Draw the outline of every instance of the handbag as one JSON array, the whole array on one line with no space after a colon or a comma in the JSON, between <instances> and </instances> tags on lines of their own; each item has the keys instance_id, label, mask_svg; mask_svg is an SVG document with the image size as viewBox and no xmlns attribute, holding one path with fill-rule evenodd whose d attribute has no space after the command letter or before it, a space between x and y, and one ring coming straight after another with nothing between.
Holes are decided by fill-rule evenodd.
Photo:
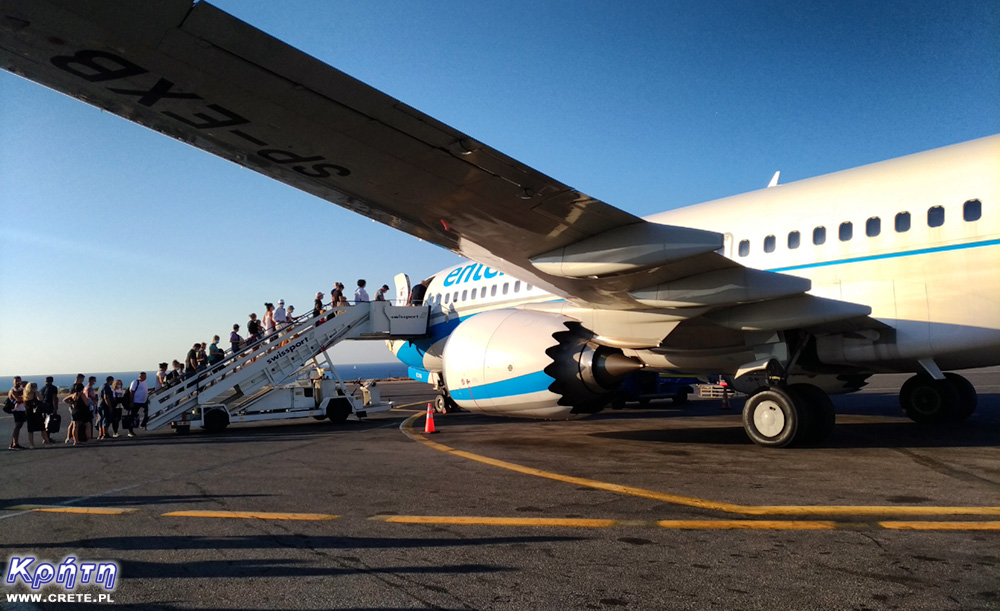
<instances>
[{"instance_id":1,"label":"handbag","mask_svg":"<svg viewBox=\"0 0 1000 611\"><path fill-rule=\"evenodd\" d=\"M15 409L16 403L11 397L7 397L4 404L3 408L3 412L9 414L13 413L14 409Z\"/></svg>"}]
</instances>

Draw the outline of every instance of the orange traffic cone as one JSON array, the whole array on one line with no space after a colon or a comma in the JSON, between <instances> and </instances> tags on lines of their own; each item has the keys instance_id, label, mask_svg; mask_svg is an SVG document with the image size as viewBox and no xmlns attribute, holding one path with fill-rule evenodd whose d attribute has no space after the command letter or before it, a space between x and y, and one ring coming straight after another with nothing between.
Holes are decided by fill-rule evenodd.
<instances>
[{"instance_id":1,"label":"orange traffic cone","mask_svg":"<svg viewBox=\"0 0 1000 611\"><path fill-rule=\"evenodd\" d=\"M432 404L433 403L428 403L425 424L425 434L436 433L433 417L434 410Z\"/></svg>"}]
</instances>

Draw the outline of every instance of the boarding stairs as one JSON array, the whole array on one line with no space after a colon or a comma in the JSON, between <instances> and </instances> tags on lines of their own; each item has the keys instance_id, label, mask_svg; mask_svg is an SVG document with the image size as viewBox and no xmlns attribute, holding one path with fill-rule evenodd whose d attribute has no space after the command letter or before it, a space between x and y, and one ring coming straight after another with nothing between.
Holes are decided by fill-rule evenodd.
<instances>
[{"instance_id":1,"label":"boarding stairs","mask_svg":"<svg viewBox=\"0 0 1000 611\"><path fill-rule=\"evenodd\" d=\"M310 314L300 317L283 328L235 351L227 351L222 360L176 383L149 394L147 429L154 430L178 421L183 422L202 405L224 405L229 412L237 411L250 400L266 393L272 388L293 377L327 350L343 340L379 340L421 337L426 334L429 311L427 307L394 306L386 302L378 301L329 309L317 315Z\"/></svg>"}]
</instances>

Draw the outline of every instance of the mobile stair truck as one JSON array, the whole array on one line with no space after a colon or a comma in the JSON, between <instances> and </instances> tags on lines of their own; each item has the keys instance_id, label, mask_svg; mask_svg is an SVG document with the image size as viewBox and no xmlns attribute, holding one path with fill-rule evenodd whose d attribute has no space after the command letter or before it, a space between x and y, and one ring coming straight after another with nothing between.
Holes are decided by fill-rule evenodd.
<instances>
[{"instance_id":1,"label":"mobile stair truck","mask_svg":"<svg viewBox=\"0 0 1000 611\"><path fill-rule=\"evenodd\" d=\"M213 432L220 432L232 423L311 417L341 423L352 415L362 419L367 413L390 409L392 405L381 403L379 391L372 380L362 384L363 398L358 398L348 391L324 352L343 340L376 340L416 338L427 334L429 307L394 306L382 300L331 309L317 315L304 315L272 334L235 352L228 351L222 360L175 384L150 393L148 401L149 416L146 429L152 430L171 425L179 432L187 432L192 424Z\"/></svg>"}]
</instances>

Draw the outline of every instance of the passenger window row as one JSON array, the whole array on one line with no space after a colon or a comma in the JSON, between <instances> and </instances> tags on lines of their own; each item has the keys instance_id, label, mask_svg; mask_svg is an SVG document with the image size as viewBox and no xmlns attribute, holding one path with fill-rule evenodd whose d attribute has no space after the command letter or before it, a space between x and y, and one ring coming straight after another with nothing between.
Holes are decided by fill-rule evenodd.
<instances>
[{"instance_id":1,"label":"passenger window row","mask_svg":"<svg viewBox=\"0 0 1000 611\"><path fill-rule=\"evenodd\" d=\"M968 222L974 222L980 219L982 214L982 208L980 200L975 199L967 201L963 204L963 221ZM942 226L945 221L945 210L943 206L933 206L927 210L927 226L933 228ZM896 233L905 233L911 229L911 216L908 211L898 212L895 217L894 228ZM865 223L865 236L870 237L879 236L882 230L880 217L870 217ZM847 221L839 225L837 237L842 242L850 241L853 237L854 232L853 223ZM827 231L825 226L816 226L812 232L812 244L817 245L823 245L827 239ZM787 248L793 251L801 246L801 236L799 231L790 231L787 237ZM776 251L776 236L769 235L764 238L763 249L766 254ZM741 258L750 255L750 239L744 239L739 242L738 254Z\"/></svg>"},{"instance_id":2,"label":"passenger window row","mask_svg":"<svg viewBox=\"0 0 1000 611\"><path fill-rule=\"evenodd\" d=\"M448 293L432 295L428 299L428 305L436 305L469 301L480 299L485 299L489 290L489 297L495 297L498 292L498 285L494 285L490 287L483 287L470 290L466 289L459 292ZM500 287L500 291L502 295L507 295L511 293L517 294L522 292L522 283L516 280L511 291L511 283L505 282ZM529 283L524 286L524 292L531 291L533 287Z\"/></svg>"}]
</instances>

